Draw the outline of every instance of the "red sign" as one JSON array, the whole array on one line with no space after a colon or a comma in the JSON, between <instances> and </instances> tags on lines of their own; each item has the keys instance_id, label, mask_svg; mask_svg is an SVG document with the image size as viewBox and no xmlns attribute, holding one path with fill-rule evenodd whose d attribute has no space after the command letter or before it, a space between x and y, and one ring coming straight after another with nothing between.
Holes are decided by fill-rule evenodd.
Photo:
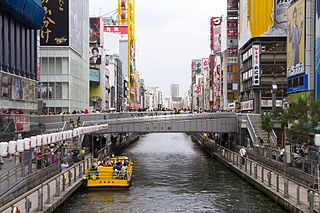
<instances>
[{"instance_id":1,"label":"red sign","mask_svg":"<svg viewBox=\"0 0 320 213\"><path fill-rule=\"evenodd\" d=\"M237 37L238 35L238 30L227 30L227 33L228 37Z\"/></svg>"},{"instance_id":2,"label":"red sign","mask_svg":"<svg viewBox=\"0 0 320 213\"><path fill-rule=\"evenodd\" d=\"M228 21L227 23L227 27L230 28L238 28L238 21Z\"/></svg>"},{"instance_id":3,"label":"red sign","mask_svg":"<svg viewBox=\"0 0 320 213\"><path fill-rule=\"evenodd\" d=\"M238 50L237 48L228 48L228 53L231 54L237 54Z\"/></svg>"},{"instance_id":4,"label":"red sign","mask_svg":"<svg viewBox=\"0 0 320 213\"><path fill-rule=\"evenodd\" d=\"M104 26L104 32L108 32L117 34L124 35L128 34L128 27L126 26Z\"/></svg>"},{"instance_id":5,"label":"red sign","mask_svg":"<svg viewBox=\"0 0 320 213\"><path fill-rule=\"evenodd\" d=\"M211 34L211 49L217 52L221 51L221 28L222 18L220 17L212 17L210 22L211 26L210 28Z\"/></svg>"},{"instance_id":6,"label":"red sign","mask_svg":"<svg viewBox=\"0 0 320 213\"><path fill-rule=\"evenodd\" d=\"M24 118L24 116L23 115L19 115L19 114L15 116L15 119L16 131L23 131L24 129L24 121L25 123Z\"/></svg>"}]
</instances>

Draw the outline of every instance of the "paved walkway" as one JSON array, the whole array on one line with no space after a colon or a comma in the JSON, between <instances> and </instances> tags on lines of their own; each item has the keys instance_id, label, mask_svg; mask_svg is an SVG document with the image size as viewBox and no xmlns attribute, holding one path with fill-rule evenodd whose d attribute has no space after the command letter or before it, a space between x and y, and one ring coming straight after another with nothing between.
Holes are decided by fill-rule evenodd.
<instances>
[{"instance_id":1,"label":"paved walkway","mask_svg":"<svg viewBox=\"0 0 320 213\"><path fill-rule=\"evenodd\" d=\"M304 212L309 212L308 188L305 187L294 181L289 180L285 177L277 173L273 172L269 170L252 159L247 159L245 164L241 165L241 158L238 154L225 149L225 151L217 154L217 156L225 160L235 169L248 176L252 180L259 184L274 194L279 196L284 199L289 203ZM314 210L319 211L319 194L315 193L314 205ZM288 192L288 196L284 196L286 190ZM257 171L255 174L255 165L257 167ZM287 185L288 190L285 189ZM251 166L251 172L249 171ZM270 177L270 183L268 180ZM278 181L278 187L276 186Z\"/></svg>"}]
</instances>

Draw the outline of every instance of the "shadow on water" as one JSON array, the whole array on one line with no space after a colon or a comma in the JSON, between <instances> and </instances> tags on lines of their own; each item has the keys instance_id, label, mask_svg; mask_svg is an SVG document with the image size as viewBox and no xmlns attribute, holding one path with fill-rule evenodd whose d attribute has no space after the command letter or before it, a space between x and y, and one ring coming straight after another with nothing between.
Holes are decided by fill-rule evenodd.
<instances>
[{"instance_id":1,"label":"shadow on water","mask_svg":"<svg viewBox=\"0 0 320 213\"><path fill-rule=\"evenodd\" d=\"M258 212L269 213L286 212L260 192L233 173L217 162L212 160L204 154L202 150L185 134L149 134L140 137L139 141L123 152L132 157L134 164L134 174L132 186L129 190L112 190L108 189L96 191L79 190L62 205L56 212L171 212Z\"/></svg>"}]
</instances>

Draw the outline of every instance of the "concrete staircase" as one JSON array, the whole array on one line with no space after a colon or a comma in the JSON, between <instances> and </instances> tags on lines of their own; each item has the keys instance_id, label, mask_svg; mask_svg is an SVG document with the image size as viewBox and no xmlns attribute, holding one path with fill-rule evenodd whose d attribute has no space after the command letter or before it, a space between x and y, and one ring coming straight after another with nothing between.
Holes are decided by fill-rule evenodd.
<instances>
[{"instance_id":1,"label":"concrete staircase","mask_svg":"<svg viewBox=\"0 0 320 213\"><path fill-rule=\"evenodd\" d=\"M264 143L268 143L269 139L268 138L268 133L264 130L261 127L261 122L260 115L258 114L248 114L248 116L252 124L252 126L254 130L256 136L255 140L251 139L254 141L258 141L258 139L259 137L263 139Z\"/></svg>"}]
</instances>

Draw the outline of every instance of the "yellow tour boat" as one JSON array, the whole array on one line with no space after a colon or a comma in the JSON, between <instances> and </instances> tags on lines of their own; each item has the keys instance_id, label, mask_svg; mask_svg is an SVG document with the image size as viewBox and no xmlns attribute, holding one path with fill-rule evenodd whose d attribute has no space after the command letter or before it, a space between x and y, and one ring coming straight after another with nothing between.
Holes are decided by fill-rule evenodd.
<instances>
[{"instance_id":1,"label":"yellow tour boat","mask_svg":"<svg viewBox=\"0 0 320 213\"><path fill-rule=\"evenodd\" d=\"M131 183L133 164L129 158L125 156L118 156L114 157L108 157L102 160L96 161L98 162L93 163L91 168L86 170L86 174L84 178L84 185L88 188L125 188L130 187Z\"/></svg>"}]
</instances>

